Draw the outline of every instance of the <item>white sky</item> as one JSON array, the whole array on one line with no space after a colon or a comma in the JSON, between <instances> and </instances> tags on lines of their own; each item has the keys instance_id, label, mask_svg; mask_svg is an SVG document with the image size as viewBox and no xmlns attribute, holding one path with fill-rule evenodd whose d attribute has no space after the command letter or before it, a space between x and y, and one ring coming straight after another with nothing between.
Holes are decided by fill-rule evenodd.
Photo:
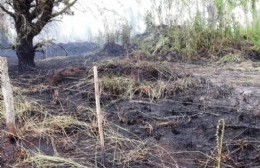
<instances>
[{"instance_id":1,"label":"white sky","mask_svg":"<svg viewBox=\"0 0 260 168\"><path fill-rule=\"evenodd\" d=\"M105 24L109 25L109 29L119 27L119 23L128 21L128 23L132 25L134 31L141 32L145 31L145 26L143 20L147 6L140 6L135 0L127 1L122 2L124 3L119 3L118 0L87 0L80 0L73 8L74 14L73 16L63 16L62 21L52 23L46 27L46 28L42 36L46 36L51 39L52 38L56 39L57 42L80 41L90 40L94 37L98 36L100 32L104 33L107 29L107 26L105 29ZM142 0L141 4L149 2L149 0ZM96 5L100 8L99 10Z\"/></svg>"},{"instance_id":2,"label":"white sky","mask_svg":"<svg viewBox=\"0 0 260 168\"><path fill-rule=\"evenodd\" d=\"M63 43L79 41L85 41L92 40L100 34L118 28L120 29L120 24L127 22L132 26L132 31L134 32L141 33L145 30L144 17L147 11L152 9L153 7L151 0L84 0L80 0L73 8L74 14L73 16L63 16L61 21L54 22L45 27L41 35L36 38L39 40L50 39L54 39L58 42L63 42ZM178 2L173 5L174 9L168 11L164 10L162 12L164 19L167 18L167 12L171 14L179 23L184 21L188 19L190 15L194 15L198 7L203 12L205 12L206 8L202 8L200 4L201 0L190 0L188 4L183 5L177 4ZM241 9L236 9L236 15L237 19L243 23L246 22L245 14L240 13ZM162 0L154 0L154 2L158 3ZM210 0L206 2L210 4ZM107 27L104 25L110 25Z\"/></svg>"}]
</instances>

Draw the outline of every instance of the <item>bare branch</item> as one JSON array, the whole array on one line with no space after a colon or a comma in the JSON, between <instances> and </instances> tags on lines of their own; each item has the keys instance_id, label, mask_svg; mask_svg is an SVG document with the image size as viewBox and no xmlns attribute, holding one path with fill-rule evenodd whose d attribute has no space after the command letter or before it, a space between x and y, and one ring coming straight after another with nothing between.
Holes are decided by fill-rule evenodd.
<instances>
[{"instance_id":1,"label":"bare branch","mask_svg":"<svg viewBox=\"0 0 260 168\"><path fill-rule=\"evenodd\" d=\"M36 49L45 47L49 44L54 44L53 40L54 41L53 39L49 39L51 40L47 40L40 42L39 41L36 45L35 43L34 49L36 50Z\"/></svg>"},{"instance_id":2,"label":"bare branch","mask_svg":"<svg viewBox=\"0 0 260 168\"><path fill-rule=\"evenodd\" d=\"M2 9L2 11L14 18L15 18L15 14L12 12L8 10L1 4L0 5L0 9Z\"/></svg>"},{"instance_id":3,"label":"bare branch","mask_svg":"<svg viewBox=\"0 0 260 168\"><path fill-rule=\"evenodd\" d=\"M78 0L74 0L73 2L67 4L66 7L61 10L60 11L53 14L52 13L52 17L56 17L62 14L64 14L64 12L65 12L74 5L77 1Z\"/></svg>"},{"instance_id":4,"label":"bare branch","mask_svg":"<svg viewBox=\"0 0 260 168\"><path fill-rule=\"evenodd\" d=\"M31 32L33 36L34 36L38 35L45 25L51 20L52 16L52 12L54 0L49 0L45 2L44 7L40 10L42 10L42 13L40 17L37 21L37 22L32 25L33 27L33 31Z\"/></svg>"},{"instance_id":5,"label":"bare branch","mask_svg":"<svg viewBox=\"0 0 260 168\"><path fill-rule=\"evenodd\" d=\"M0 49L5 50L15 50L15 46L14 45L10 45L7 47L1 45L3 44L0 44Z\"/></svg>"},{"instance_id":6,"label":"bare branch","mask_svg":"<svg viewBox=\"0 0 260 168\"><path fill-rule=\"evenodd\" d=\"M51 46L56 45L59 47L63 50L64 50L66 56L68 56L68 52L67 51L62 45L55 43L53 39L45 41L44 41L37 43L34 47L35 51L44 53L44 52L43 48L48 47L46 46L50 45L48 46L53 45Z\"/></svg>"},{"instance_id":7,"label":"bare branch","mask_svg":"<svg viewBox=\"0 0 260 168\"><path fill-rule=\"evenodd\" d=\"M42 12L42 10L40 6L39 5L35 5L35 6L33 10L30 15L30 18L31 20L35 19L38 15L38 14Z\"/></svg>"}]
</instances>

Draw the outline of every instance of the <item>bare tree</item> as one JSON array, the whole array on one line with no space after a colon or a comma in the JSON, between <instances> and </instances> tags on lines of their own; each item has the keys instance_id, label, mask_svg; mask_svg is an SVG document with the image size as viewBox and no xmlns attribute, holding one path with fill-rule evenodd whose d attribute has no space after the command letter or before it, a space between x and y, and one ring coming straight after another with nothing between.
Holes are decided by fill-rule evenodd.
<instances>
[{"instance_id":1,"label":"bare tree","mask_svg":"<svg viewBox=\"0 0 260 168\"><path fill-rule=\"evenodd\" d=\"M36 49L43 43L39 43L34 45L33 41L34 37L38 35L41 32L45 25L52 21L58 16L65 14L72 14L71 8L78 0L3 0L0 6L0 10L1 10L12 18L14 22L15 28L17 34L15 48L18 59L18 68L20 72L22 72L27 69L35 68L35 64L34 59Z\"/></svg>"}]
</instances>

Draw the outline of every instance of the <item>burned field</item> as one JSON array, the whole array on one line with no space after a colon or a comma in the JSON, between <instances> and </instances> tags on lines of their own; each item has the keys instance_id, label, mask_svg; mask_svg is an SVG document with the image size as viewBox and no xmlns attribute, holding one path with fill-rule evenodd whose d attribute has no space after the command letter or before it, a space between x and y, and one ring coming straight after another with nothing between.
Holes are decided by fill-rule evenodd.
<instances>
[{"instance_id":1,"label":"burned field","mask_svg":"<svg viewBox=\"0 0 260 168\"><path fill-rule=\"evenodd\" d=\"M256 62L250 70L240 70L226 66L222 67L173 62L153 61L133 56L126 58L109 60L93 63L98 66L101 94L101 104L104 115L104 126L106 157L105 167L215 167L219 158L221 158L222 167L256 167L260 165L260 124L259 101L260 95L259 66ZM12 145L5 137L5 132L1 130L1 136L3 140L0 145L1 167L103 167L95 114L95 98L92 68L93 64L79 64L72 67L61 66L63 60L56 60L60 63L52 62L51 70L44 65L48 62L39 62L39 66L44 67L42 71L25 75L18 75L10 69L10 75L14 87L15 105L17 114L18 138ZM1 126L4 130L4 119L1 113ZM104 58L98 54L94 56ZM222 154L218 154L221 147ZM65 65L70 60L64 61ZM79 60L75 61L79 63L83 61ZM78 57L76 59L86 59ZM224 132L224 137L220 136Z\"/></svg>"}]
</instances>

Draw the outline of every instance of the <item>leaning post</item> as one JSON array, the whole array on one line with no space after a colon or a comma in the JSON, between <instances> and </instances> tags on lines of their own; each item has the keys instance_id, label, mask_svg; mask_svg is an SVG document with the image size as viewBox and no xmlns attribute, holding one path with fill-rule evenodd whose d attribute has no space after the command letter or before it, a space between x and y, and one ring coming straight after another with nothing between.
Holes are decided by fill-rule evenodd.
<instances>
[{"instance_id":1,"label":"leaning post","mask_svg":"<svg viewBox=\"0 0 260 168\"><path fill-rule=\"evenodd\" d=\"M104 137L103 124L102 126L103 122L103 115L101 114L100 99L100 97L99 82L98 75L97 66L95 66L93 67L94 75L94 79L95 95L96 104L97 116L97 120L99 132L100 138L101 149L102 155L102 163L105 168L106 163L105 160L105 146Z\"/></svg>"},{"instance_id":2,"label":"leaning post","mask_svg":"<svg viewBox=\"0 0 260 168\"><path fill-rule=\"evenodd\" d=\"M11 139L15 138L16 134L16 130L15 117L14 103L13 92L12 87L10 83L10 79L8 73L7 57L1 57L0 55L0 67L1 85L4 102L5 110L6 126L9 138Z\"/></svg>"}]
</instances>

